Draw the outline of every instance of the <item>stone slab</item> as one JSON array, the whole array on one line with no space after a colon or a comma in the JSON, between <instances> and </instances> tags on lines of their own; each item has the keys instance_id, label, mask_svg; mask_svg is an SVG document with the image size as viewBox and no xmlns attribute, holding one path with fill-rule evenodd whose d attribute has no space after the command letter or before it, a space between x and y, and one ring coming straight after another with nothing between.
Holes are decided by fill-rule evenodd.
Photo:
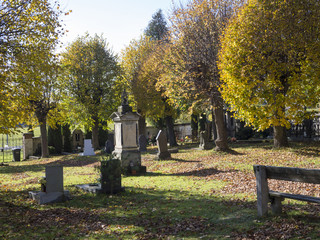
<instances>
[{"instance_id":1,"label":"stone slab","mask_svg":"<svg viewBox=\"0 0 320 240\"><path fill-rule=\"evenodd\" d=\"M101 187L101 184L99 183L95 183L97 184L84 184L76 185L76 187L84 191L96 194L101 193L111 194L111 192L104 192ZM121 189L114 190L113 193L117 193L125 191L125 188L123 187L121 187Z\"/></svg>"},{"instance_id":2,"label":"stone slab","mask_svg":"<svg viewBox=\"0 0 320 240\"><path fill-rule=\"evenodd\" d=\"M37 203L41 205L44 204L57 203L64 202L70 199L70 195L69 191L65 191L61 192L53 192L49 193L43 192L29 192L29 197L36 201L37 201Z\"/></svg>"}]
</instances>

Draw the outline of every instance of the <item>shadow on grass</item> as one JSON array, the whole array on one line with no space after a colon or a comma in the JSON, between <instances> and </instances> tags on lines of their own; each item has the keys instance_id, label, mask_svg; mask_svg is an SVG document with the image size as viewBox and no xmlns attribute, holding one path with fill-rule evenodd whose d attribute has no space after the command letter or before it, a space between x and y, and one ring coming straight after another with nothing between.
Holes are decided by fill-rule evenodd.
<instances>
[{"instance_id":1,"label":"shadow on grass","mask_svg":"<svg viewBox=\"0 0 320 240\"><path fill-rule=\"evenodd\" d=\"M92 157L68 155L69 156L63 156L58 160L53 160L49 158L45 160L39 159L41 160L33 160L33 164L27 164L22 166L18 165L20 162L16 162L12 165L4 166L0 167L0 174L20 173L28 171L35 172L44 171L46 166L50 166L59 165L66 167L81 167L86 166L97 163L99 161L98 156L94 156Z\"/></svg>"},{"instance_id":2,"label":"shadow on grass","mask_svg":"<svg viewBox=\"0 0 320 240\"><path fill-rule=\"evenodd\" d=\"M256 203L243 200L229 200L216 195L211 196L198 194L191 194L187 191L149 189L134 187L126 187L126 191L116 195L109 196L101 194L96 195L76 190L71 191L73 199L67 202L45 206L40 206L23 201L15 201L19 196L26 197L26 192L6 192L0 191L0 207L1 219L0 234L6 235L14 230L16 239L23 237L30 239L35 236L42 236L43 232L52 232L62 238L68 238L73 233L80 237L82 233L88 236L92 234L97 237L101 235L101 239L115 235L117 240L123 237L127 239L158 239L174 237L179 238L187 237L196 238L207 235L206 239L221 239L231 237L236 240L236 233L257 232L265 231L267 237L269 226L264 224L274 217L256 220ZM301 214L293 215L294 219L306 219L311 218L312 224L316 224L314 214L306 214L305 211L318 212L318 207L294 205L289 208L300 207ZM299 233L299 238L301 235L306 233Z\"/></svg>"},{"instance_id":3,"label":"shadow on grass","mask_svg":"<svg viewBox=\"0 0 320 240\"><path fill-rule=\"evenodd\" d=\"M169 173L167 174L155 172L147 172L145 176L155 176L153 177L162 176L188 176L201 177L205 177L214 175L222 173L228 173L237 172L237 170L231 170L225 171L219 170L215 168L208 168L204 169L201 169L189 171L176 173ZM132 177L131 175L130 177Z\"/></svg>"}]
</instances>

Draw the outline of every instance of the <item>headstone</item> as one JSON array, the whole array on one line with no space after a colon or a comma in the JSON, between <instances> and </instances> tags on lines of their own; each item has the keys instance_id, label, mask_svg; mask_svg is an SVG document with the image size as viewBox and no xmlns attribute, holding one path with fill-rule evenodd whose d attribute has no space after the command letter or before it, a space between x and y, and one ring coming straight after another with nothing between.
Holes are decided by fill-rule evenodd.
<instances>
[{"instance_id":1,"label":"headstone","mask_svg":"<svg viewBox=\"0 0 320 240\"><path fill-rule=\"evenodd\" d=\"M104 193L108 193L112 194L120 192L124 190L121 185L121 161L117 159L111 159L107 161L101 161L101 165L100 169L101 175L101 192Z\"/></svg>"},{"instance_id":2,"label":"headstone","mask_svg":"<svg viewBox=\"0 0 320 240\"><path fill-rule=\"evenodd\" d=\"M171 154L169 153L167 145L167 141L166 134L165 135L164 131L160 130L156 138L158 148L158 152L157 156L160 161L160 159L162 160L166 159L171 158Z\"/></svg>"},{"instance_id":3,"label":"headstone","mask_svg":"<svg viewBox=\"0 0 320 240\"><path fill-rule=\"evenodd\" d=\"M115 149L112 153L115 157L121 160L121 164L126 174L132 174L130 169L137 169L134 171L138 174L145 173L147 168L141 165L141 153L138 147L138 121L141 116L137 113L132 111L132 108L128 105L128 101L126 91L122 95L122 105L118 107L118 111L113 113L110 117L113 119L114 123Z\"/></svg>"},{"instance_id":4,"label":"headstone","mask_svg":"<svg viewBox=\"0 0 320 240\"><path fill-rule=\"evenodd\" d=\"M207 131L201 131L200 134L200 141L199 148L203 150L207 150L211 148L211 147L208 141L208 136Z\"/></svg>"},{"instance_id":5,"label":"headstone","mask_svg":"<svg viewBox=\"0 0 320 240\"><path fill-rule=\"evenodd\" d=\"M45 204L52 203L63 202L69 199L70 197L69 191L64 191L63 182L63 167L61 166L47 166L45 170L45 182L41 182L43 183L41 184L46 186L42 189L44 190L45 188L45 192L42 191L38 192L29 192L29 196L34 200L35 200L40 204Z\"/></svg>"},{"instance_id":6,"label":"headstone","mask_svg":"<svg viewBox=\"0 0 320 240\"><path fill-rule=\"evenodd\" d=\"M47 193L56 192L62 192L64 191L63 184L63 167L61 166L47 166L45 170L46 180L46 191Z\"/></svg>"},{"instance_id":7,"label":"headstone","mask_svg":"<svg viewBox=\"0 0 320 240\"><path fill-rule=\"evenodd\" d=\"M139 144L139 151L142 152L146 152L147 150L147 141L146 137L142 134L143 135L140 135L138 140Z\"/></svg>"},{"instance_id":8,"label":"headstone","mask_svg":"<svg viewBox=\"0 0 320 240\"><path fill-rule=\"evenodd\" d=\"M80 155L85 156L91 156L95 155L94 148L92 146L91 139L85 139L84 142L84 152Z\"/></svg>"},{"instance_id":9,"label":"headstone","mask_svg":"<svg viewBox=\"0 0 320 240\"><path fill-rule=\"evenodd\" d=\"M105 153L110 154L111 154L114 149L114 146L112 142L110 141L112 140L107 140L105 144Z\"/></svg>"}]
</instances>

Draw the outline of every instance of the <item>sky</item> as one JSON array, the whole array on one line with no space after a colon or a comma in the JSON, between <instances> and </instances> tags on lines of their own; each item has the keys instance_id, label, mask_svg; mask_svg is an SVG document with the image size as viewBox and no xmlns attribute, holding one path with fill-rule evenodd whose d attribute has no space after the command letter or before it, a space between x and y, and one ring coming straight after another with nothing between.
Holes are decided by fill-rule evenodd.
<instances>
[{"instance_id":1,"label":"sky","mask_svg":"<svg viewBox=\"0 0 320 240\"><path fill-rule=\"evenodd\" d=\"M63 22L68 31L65 36L61 39L63 43L63 47L65 47L77 38L77 36L82 36L87 32L92 36L95 34L101 35L102 34L109 44L109 46L116 54L120 54L121 50L130 44L130 41L134 39L138 39L152 18L152 15L159 9L161 9L166 18L172 8L172 1L175 3L184 3L188 0L60 0L61 9L65 11L72 10L72 12L67 16L63 17Z\"/></svg>"}]
</instances>

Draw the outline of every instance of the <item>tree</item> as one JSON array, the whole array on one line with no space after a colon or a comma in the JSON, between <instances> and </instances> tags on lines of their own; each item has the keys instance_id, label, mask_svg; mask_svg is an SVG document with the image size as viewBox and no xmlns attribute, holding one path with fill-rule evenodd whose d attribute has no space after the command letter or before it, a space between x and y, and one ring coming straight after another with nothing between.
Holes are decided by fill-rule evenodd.
<instances>
[{"instance_id":1,"label":"tree","mask_svg":"<svg viewBox=\"0 0 320 240\"><path fill-rule=\"evenodd\" d=\"M68 106L70 119L77 123L81 123L87 128L92 129L92 141L94 149L99 148L98 134L99 130L99 124L104 121L107 121L119 102L119 96L117 96L116 85L117 77L119 72L119 68L116 57L107 46L106 40L97 35L93 37L86 35L76 39L67 49L62 55L62 63L65 69L65 76L63 80L65 88L66 101Z\"/></svg>"},{"instance_id":2,"label":"tree","mask_svg":"<svg viewBox=\"0 0 320 240\"><path fill-rule=\"evenodd\" d=\"M219 91L220 82L220 78L217 66L218 58L218 53L220 46L220 37L229 19L233 12L233 1L207 0L193 0L187 6L174 9L171 18L172 25L170 29L171 33L171 44L166 59L167 71L162 77L160 85L165 89L167 95L171 97L177 105L183 105L192 109L199 104L203 108L212 108L215 116L215 123L217 131L216 150L228 150L227 137L227 133L224 121L224 108L223 100Z\"/></svg>"},{"instance_id":3,"label":"tree","mask_svg":"<svg viewBox=\"0 0 320 240\"><path fill-rule=\"evenodd\" d=\"M220 60L221 78L223 79L222 94L224 98L238 117L259 130L263 130L271 126L274 130L274 147L280 147L287 146L286 128L290 127L291 120L297 123L310 116L310 112L305 109L309 106L313 106L319 101L320 67L320 24L320 2L315 0L289 1L278 1L252 0L241 9L228 28L222 41L222 47Z\"/></svg>"},{"instance_id":4,"label":"tree","mask_svg":"<svg viewBox=\"0 0 320 240\"><path fill-rule=\"evenodd\" d=\"M17 86L20 81L24 82L24 78L18 78L14 72L18 70L21 72L17 67L16 61L19 60L21 66L21 59L28 58L33 54L38 54L38 52L45 51L51 46L55 46L56 40L61 32L60 28L59 16L62 12L58 9L59 5L55 2L50 3L46 0L23 0L17 1L2 0L0 7L0 122L3 128L0 128L1 133L7 133L16 128L17 124L23 122L25 116L21 109L30 103L27 101L21 103L21 96L17 90ZM26 57L22 55L27 54Z\"/></svg>"},{"instance_id":5,"label":"tree","mask_svg":"<svg viewBox=\"0 0 320 240\"><path fill-rule=\"evenodd\" d=\"M145 35L151 37L152 40L164 40L168 32L167 23L162 13L162 11L160 8L152 17L152 19L145 30Z\"/></svg>"},{"instance_id":6,"label":"tree","mask_svg":"<svg viewBox=\"0 0 320 240\"><path fill-rule=\"evenodd\" d=\"M163 65L163 60L162 58L164 53L162 48L166 48L167 46L166 42L168 42L168 32L167 23L161 9L152 16L152 20L149 23L145 31L146 36L148 36L153 40L157 42L156 48L152 51L149 63L149 67L147 62L144 67L145 71L149 71L154 78L154 85L156 85L159 80L161 74L164 70ZM165 95L161 88L156 89L159 91L162 97L162 101L164 102L165 106L164 116L164 120L166 124L170 146L177 146L176 138L174 130L174 117L176 114L176 112L169 102L169 97ZM155 72L155 66L158 66L158 68Z\"/></svg>"}]
</instances>

